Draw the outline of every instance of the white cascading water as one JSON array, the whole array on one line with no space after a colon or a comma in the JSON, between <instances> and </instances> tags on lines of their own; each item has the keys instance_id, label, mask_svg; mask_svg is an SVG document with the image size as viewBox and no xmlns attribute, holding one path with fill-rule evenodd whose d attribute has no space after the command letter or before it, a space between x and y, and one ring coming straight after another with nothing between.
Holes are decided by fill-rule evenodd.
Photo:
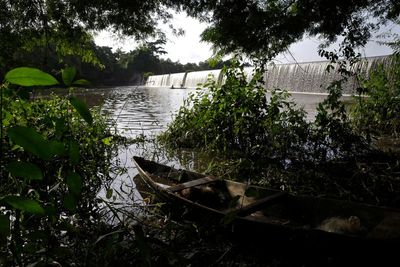
<instances>
[{"instance_id":1,"label":"white cascading water","mask_svg":"<svg viewBox=\"0 0 400 267\"><path fill-rule=\"evenodd\" d=\"M249 82L250 82L254 74L255 68L253 67L245 67L243 70L246 77L246 81Z\"/></svg>"},{"instance_id":2,"label":"white cascading water","mask_svg":"<svg viewBox=\"0 0 400 267\"><path fill-rule=\"evenodd\" d=\"M326 70L330 62L325 61L323 62L316 62L292 64L284 64L268 66L264 77L266 89L285 89L289 91L296 92L321 93L327 93L326 88L332 82L341 78L341 76L335 69L328 72ZM355 71L365 77L371 70L376 68L378 64L380 64L388 62L387 57L373 57L369 58L366 58L352 66L352 71ZM356 77L351 77L343 85L343 94L355 94L359 83Z\"/></svg>"},{"instance_id":3,"label":"white cascading water","mask_svg":"<svg viewBox=\"0 0 400 267\"><path fill-rule=\"evenodd\" d=\"M170 74L170 83L168 85L169 87L174 88L184 88L185 80L186 73L173 73L175 74Z\"/></svg>"},{"instance_id":4,"label":"white cascading water","mask_svg":"<svg viewBox=\"0 0 400 267\"><path fill-rule=\"evenodd\" d=\"M165 87L169 86L170 81L170 74L166 74L162 75L155 75L149 76L146 82L145 86L150 87Z\"/></svg>"},{"instance_id":5,"label":"white cascading water","mask_svg":"<svg viewBox=\"0 0 400 267\"><path fill-rule=\"evenodd\" d=\"M265 87L267 89L285 89L289 91L306 92L323 92L321 85L324 87L336 78L338 78L338 76L331 73L325 72L329 62L314 62L310 63L288 64L271 65L267 67L267 70L264 75Z\"/></svg>"},{"instance_id":6,"label":"white cascading water","mask_svg":"<svg viewBox=\"0 0 400 267\"><path fill-rule=\"evenodd\" d=\"M324 61L322 62L315 62L291 64L281 64L271 65L267 67L267 71L264 75L265 87L267 90L276 89L285 89L292 92L327 93L326 88L332 81L337 80L341 78L340 74L333 70L329 72L326 71L329 62ZM222 77L222 73L220 69L212 70L184 73L179 73L150 76L146 82L146 86L153 87L193 88L197 88L200 84L204 84L210 75L219 85L224 84L226 78ZM380 57L374 57L366 58L355 64L352 68L365 77L371 70L376 68L378 64L387 64L389 61L385 55ZM351 77L343 86L343 94L354 94L358 85L357 77ZM244 73L248 82L252 79L254 68L250 67L245 67Z\"/></svg>"},{"instance_id":7,"label":"white cascading water","mask_svg":"<svg viewBox=\"0 0 400 267\"><path fill-rule=\"evenodd\" d=\"M197 88L199 84L204 84L207 80L209 76L209 74L212 79L218 83L219 83L221 79L220 75L221 71L221 69L217 69L219 70L208 70L204 71L192 72L187 73L186 79L184 87L189 88Z\"/></svg>"}]
</instances>

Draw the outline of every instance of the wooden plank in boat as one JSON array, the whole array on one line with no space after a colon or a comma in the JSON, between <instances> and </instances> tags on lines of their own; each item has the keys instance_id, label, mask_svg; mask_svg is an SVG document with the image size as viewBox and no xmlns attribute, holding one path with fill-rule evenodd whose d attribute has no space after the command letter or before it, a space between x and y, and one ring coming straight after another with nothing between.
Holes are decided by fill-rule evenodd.
<instances>
[{"instance_id":1,"label":"wooden plank in boat","mask_svg":"<svg viewBox=\"0 0 400 267\"><path fill-rule=\"evenodd\" d=\"M188 188L196 186L205 184L216 181L218 179L212 177L206 176L206 177L191 181L180 184L173 186L172 186L167 189L173 192L177 192L182 190Z\"/></svg>"},{"instance_id":2,"label":"wooden plank in boat","mask_svg":"<svg viewBox=\"0 0 400 267\"><path fill-rule=\"evenodd\" d=\"M288 196L288 193L284 192L279 192L272 195L265 197L254 202L248 205L238 209L237 215L240 216L246 216L251 214L261 209L267 205L273 204L274 203L286 196Z\"/></svg>"}]
</instances>

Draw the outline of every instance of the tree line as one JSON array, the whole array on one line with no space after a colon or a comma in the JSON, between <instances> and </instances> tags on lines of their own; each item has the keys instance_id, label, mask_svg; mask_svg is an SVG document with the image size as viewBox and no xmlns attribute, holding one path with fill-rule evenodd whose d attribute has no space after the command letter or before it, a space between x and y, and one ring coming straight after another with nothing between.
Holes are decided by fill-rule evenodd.
<instances>
[{"instance_id":1,"label":"tree line","mask_svg":"<svg viewBox=\"0 0 400 267\"><path fill-rule=\"evenodd\" d=\"M156 41L143 44L133 50L126 52L119 50L113 51L111 47L103 46L98 46L93 42L90 43L90 48L94 53L90 55L94 58L91 62L85 62L81 57L74 55L61 56L58 54L54 45L50 45L46 47L36 47L29 51L20 51L14 57L12 61L7 64L13 67L25 66L38 68L51 73L57 76L61 75L60 70L68 66L72 66L76 68L79 76L90 81L92 85L99 86L134 85L142 84L146 76L190 71L196 71L221 68L230 62L221 60L211 65L206 61L182 64L179 61L175 62L168 58L166 60L159 56L166 53L161 48L163 41ZM0 73L3 77L4 73Z\"/></svg>"}]
</instances>

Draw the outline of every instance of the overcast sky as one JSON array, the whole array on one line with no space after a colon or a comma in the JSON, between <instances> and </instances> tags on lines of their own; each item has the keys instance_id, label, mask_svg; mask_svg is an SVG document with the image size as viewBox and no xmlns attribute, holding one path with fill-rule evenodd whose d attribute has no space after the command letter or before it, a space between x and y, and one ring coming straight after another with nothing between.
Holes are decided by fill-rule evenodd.
<instances>
[{"instance_id":1,"label":"overcast sky","mask_svg":"<svg viewBox=\"0 0 400 267\"><path fill-rule=\"evenodd\" d=\"M165 58L169 58L173 61L178 61L184 64L190 62L196 63L207 60L212 54L211 45L200 41L200 35L207 25L200 22L181 13L175 15L172 24L177 28L182 28L185 32L185 36L174 36L171 32L167 25L160 26L167 34L168 41L165 47L166 54L161 57ZM291 62L301 62L318 61L323 60L317 53L317 48L319 43L316 38L305 38L304 40L292 45L289 50L291 52L280 56L277 59L278 62L286 63ZM135 49L136 45L135 41L130 39L120 40L114 37L109 33L104 31L98 34L95 38L96 44L102 46L111 46L115 51L118 47L124 51L129 51ZM364 56L376 56L389 54L393 51L386 46L379 45L376 41L370 41L367 45L361 52ZM400 27L386 26L378 33L391 31L392 32L400 33ZM375 36L373 39L378 40Z\"/></svg>"}]
</instances>

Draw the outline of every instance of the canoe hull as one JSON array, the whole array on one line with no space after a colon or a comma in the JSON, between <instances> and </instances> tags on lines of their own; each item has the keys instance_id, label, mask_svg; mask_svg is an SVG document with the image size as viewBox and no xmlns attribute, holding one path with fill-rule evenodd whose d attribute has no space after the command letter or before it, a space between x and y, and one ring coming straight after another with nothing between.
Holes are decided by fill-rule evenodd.
<instances>
[{"instance_id":1,"label":"canoe hull","mask_svg":"<svg viewBox=\"0 0 400 267\"><path fill-rule=\"evenodd\" d=\"M344 252L353 251L355 246L367 250L372 250L378 247L387 251L398 248L400 244L400 211L393 209L342 201L284 194L275 202L269 202L264 205L262 201L280 193L281 191L254 186L249 186L245 184L232 181L224 181L216 178L214 183L226 187L226 191L235 198L241 196L236 200L243 206L218 206L212 207L200 201L194 201L183 196L182 192L172 192L170 189L188 181L205 178L203 174L176 169L137 157L133 157L141 178L165 201L179 207L184 207L204 222L211 223L229 233L236 238L249 238L256 243L265 244L265 240L270 240L275 245L279 244L286 246L290 244L297 247L300 243L303 248L326 250L340 250ZM318 229L318 225L326 219L336 217L347 218L356 215L360 220L362 225L359 232L355 233L340 232L329 232ZM373 236L373 231L387 218L392 218L391 224L394 230L391 236ZM261 203L260 209L254 212L248 208L252 205L256 206ZM245 197L247 191L252 191L257 197ZM251 213L238 216L246 207ZM161 176L167 174L165 178Z\"/></svg>"}]
</instances>

